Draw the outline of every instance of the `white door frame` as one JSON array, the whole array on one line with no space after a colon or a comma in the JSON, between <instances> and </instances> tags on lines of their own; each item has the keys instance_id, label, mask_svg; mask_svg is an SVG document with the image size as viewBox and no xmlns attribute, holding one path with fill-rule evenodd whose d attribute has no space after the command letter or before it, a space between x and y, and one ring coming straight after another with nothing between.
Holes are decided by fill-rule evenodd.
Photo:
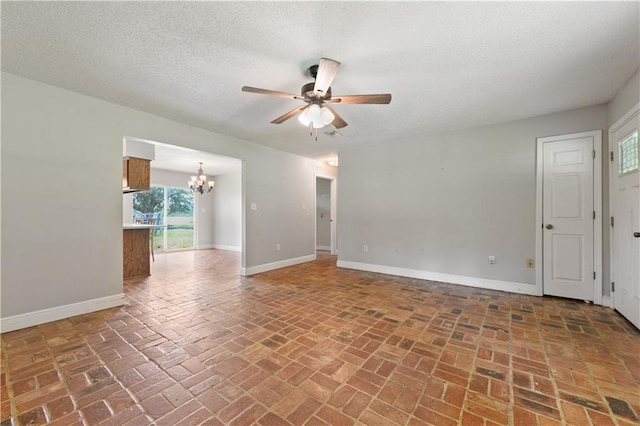
<instances>
[{"instance_id":1,"label":"white door frame","mask_svg":"<svg viewBox=\"0 0 640 426\"><path fill-rule=\"evenodd\" d=\"M609 146L608 148L610 152L616 152L617 146L614 146L614 134L631 120L635 118L636 115L640 114L640 102L633 107L621 118L617 121L609 128L608 135ZM614 178L617 178L617 171L609 167L609 189L608 187L609 194L613 194L614 184ZM610 229L609 235L610 249L610 267L612 273L613 271L614 260L613 241L613 233ZM609 198L609 212L610 216L614 216L614 207L611 195ZM614 298L612 294L609 298L607 306L608 306L615 310ZM607 163L610 165L613 163Z\"/></svg>"},{"instance_id":2,"label":"white door frame","mask_svg":"<svg viewBox=\"0 0 640 426\"><path fill-rule=\"evenodd\" d=\"M594 142L593 147L595 154L593 166L593 197L595 216L593 223L593 264L596 275L593 286L593 304L602 305L603 282L602 278L602 158L601 154L602 148L602 130L591 131L537 138L536 143L537 152L536 161L536 218L535 251L536 255L535 272L536 291L539 296L543 295L543 210L543 168L544 162L543 151L544 143L552 142L575 138L592 137Z\"/></svg>"},{"instance_id":3,"label":"white door frame","mask_svg":"<svg viewBox=\"0 0 640 426\"><path fill-rule=\"evenodd\" d=\"M337 184L336 177L317 173L315 173L314 182L315 193L317 197L317 178L325 179L330 181L330 236L331 242L330 255L336 255L337 253L337 192L336 194ZM317 247L317 201L314 202L316 214L314 221L315 230L314 233L314 247Z\"/></svg>"}]
</instances>

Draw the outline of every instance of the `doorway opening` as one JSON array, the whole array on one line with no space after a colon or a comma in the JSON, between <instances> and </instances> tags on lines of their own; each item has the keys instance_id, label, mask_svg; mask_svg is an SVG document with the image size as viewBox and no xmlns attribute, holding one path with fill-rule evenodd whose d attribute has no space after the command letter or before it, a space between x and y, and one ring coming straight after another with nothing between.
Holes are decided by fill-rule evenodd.
<instances>
[{"instance_id":1,"label":"doorway opening","mask_svg":"<svg viewBox=\"0 0 640 426\"><path fill-rule=\"evenodd\" d=\"M216 249L243 252L243 162L239 159L158 142L125 137L123 155L136 157L135 154L128 153L126 149L143 145L151 151L151 187L146 191L123 194L123 224L135 223L137 218L142 221L148 218L153 218L156 225L160 225L154 229L153 242L154 252L186 250ZM190 190L188 183L199 167L203 168L204 173L210 180L215 182L214 188L209 192L200 193Z\"/></svg>"},{"instance_id":2,"label":"doorway opening","mask_svg":"<svg viewBox=\"0 0 640 426\"><path fill-rule=\"evenodd\" d=\"M316 250L327 251L332 255L337 255L336 214L336 182L335 178L316 175L316 245Z\"/></svg>"}]
</instances>

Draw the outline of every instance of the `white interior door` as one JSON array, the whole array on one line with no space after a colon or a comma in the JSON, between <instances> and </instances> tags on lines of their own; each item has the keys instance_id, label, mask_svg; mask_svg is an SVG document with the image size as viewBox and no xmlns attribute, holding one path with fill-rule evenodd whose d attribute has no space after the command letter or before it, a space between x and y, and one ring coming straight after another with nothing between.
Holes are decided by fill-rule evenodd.
<instances>
[{"instance_id":1,"label":"white interior door","mask_svg":"<svg viewBox=\"0 0 640 426\"><path fill-rule=\"evenodd\" d=\"M612 154L612 159L610 173L610 205L611 215L613 219L611 237L612 294L614 308L640 329L640 174L638 167L638 129L640 125L640 116L637 111L628 121L613 132L610 142L610 150Z\"/></svg>"},{"instance_id":2,"label":"white interior door","mask_svg":"<svg viewBox=\"0 0 640 426\"><path fill-rule=\"evenodd\" d=\"M543 144L543 169L542 222L543 290L544 294L590 301L594 300L594 180L593 172L594 152L594 135L576 134L559 137L539 139Z\"/></svg>"}]
</instances>

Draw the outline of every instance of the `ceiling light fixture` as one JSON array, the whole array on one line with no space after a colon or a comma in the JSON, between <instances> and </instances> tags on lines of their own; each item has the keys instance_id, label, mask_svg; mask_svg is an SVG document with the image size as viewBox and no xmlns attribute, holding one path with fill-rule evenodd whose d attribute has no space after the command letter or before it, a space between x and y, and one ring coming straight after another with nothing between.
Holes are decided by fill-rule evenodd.
<instances>
[{"instance_id":1,"label":"ceiling light fixture","mask_svg":"<svg viewBox=\"0 0 640 426\"><path fill-rule=\"evenodd\" d=\"M335 118L335 116L329 108L323 107L316 103L315 102L301 112L298 117L299 122L306 126L308 126L310 131L310 136L314 135L312 130L316 129L316 134L315 138L317 142L317 129L321 128L332 123Z\"/></svg>"},{"instance_id":2,"label":"ceiling light fixture","mask_svg":"<svg viewBox=\"0 0 640 426\"><path fill-rule=\"evenodd\" d=\"M203 162L199 162L200 166L197 173L197 176L191 176L191 180L188 183L189 188L194 192L198 192L202 194L210 192L213 188L216 182L212 181L207 181L207 176L203 172L202 166Z\"/></svg>"},{"instance_id":3,"label":"ceiling light fixture","mask_svg":"<svg viewBox=\"0 0 640 426\"><path fill-rule=\"evenodd\" d=\"M339 165L337 156L336 158L330 159L331 160L327 161L327 164L331 166L336 167Z\"/></svg>"}]
</instances>

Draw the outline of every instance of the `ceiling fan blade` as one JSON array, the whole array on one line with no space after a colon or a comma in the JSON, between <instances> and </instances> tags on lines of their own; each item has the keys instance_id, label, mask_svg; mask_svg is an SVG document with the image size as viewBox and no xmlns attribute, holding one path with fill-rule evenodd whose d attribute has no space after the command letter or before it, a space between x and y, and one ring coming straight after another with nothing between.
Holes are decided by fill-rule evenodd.
<instances>
[{"instance_id":1,"label":"ceiling fan blade","mask_svg":"<svg viewBox=\"0 0 640 426\"><path fill-rule=\"evenodd\" d=\"M260 94L279 97L290 99L304 99L298 95L282 92L264 89L247 86L242 87L242 91L245 92Z\"/></svg>"},{"instance_id":2,"label":"ceiling fan blade","mask_svg":"<svg viewBox=\"0 0 640 426\"><path fill-rule=\"evenodd\" d=\"M356 95L334 96L328 101L334 103L349 104L389 104L391 101L391 94L371 94L367 95Z\"/></svg>"},{"instance_id":3,"label":"ceiling fan blade","mask_svg":"<svg viewBox=\"0 0 640 426\"><path fill-rule=\"evenodd\" d=\"M325 58L321 58L319 64L314 87L314 93L322 98L327 92L336 75L340 62L331 59Z\"/></svg>"},{"instance_id":4,"label":"ceiling fan blade","mask_svg":"<svg viewBox=\"0 0 640 426\"><path fill-rule=\"evenodd\" d=\"M271 121L272 124L280 124L289 119L293 117L299 113L303 110L309 106L307 105L303 105L292 110Z\"/></svg>"},{"instance_id":5,"label":"ceiling fan blade","mask_svg":"<svg viewBox=\"0 0 640 426\"><path fill-rule=\"evenodd\" d=\"M334 109L327 105L323 106L328 109L333 113L335 118L332 122L333 125L338 129L342 128L347 126L348 124Z\"/></svg>"}]
</instances>

